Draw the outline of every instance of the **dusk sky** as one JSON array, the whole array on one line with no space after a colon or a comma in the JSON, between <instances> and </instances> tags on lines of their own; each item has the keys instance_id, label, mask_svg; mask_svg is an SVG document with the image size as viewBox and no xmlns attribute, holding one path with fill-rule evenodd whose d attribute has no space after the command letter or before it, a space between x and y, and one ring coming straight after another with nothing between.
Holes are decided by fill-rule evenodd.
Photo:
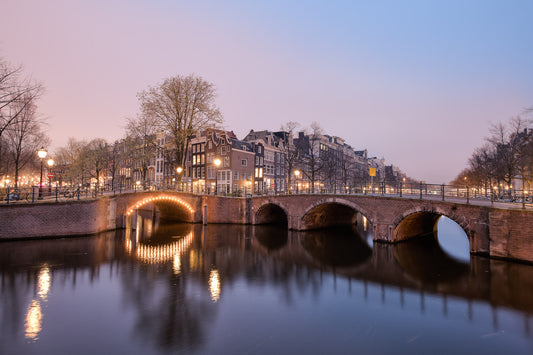
<instances>
[{"instance_id":1,"label":"dusk sky","mask_svg":"<svg viewBox=\"0 0 533 355\"><path fill-rule=\"evenodd\" d=\"M224 115L225 127L242 138L251 130L277 130L287 121L295 121L306 127L316 120L327 134L341 137L356 150L367 149L370 156L385 157L386 163L398 166L411 177L433 183L449 182L462 170L474 149L482 145L490 124L505 121L533 105L533 1L465 1L247 1L109 0L103 1L43 0L3 0L0 15L0 57L13 65L22 65L26 73L47 88L38 105L40 113L48 119L48 133L53 143L49 150L65 145L68 138L89 139L101 137L111 142L124 136L125 117L134 117L138 111L137 93L171 76L195 74L214 84L218 92L217 103Z\"/></svg>"}]
</instances>

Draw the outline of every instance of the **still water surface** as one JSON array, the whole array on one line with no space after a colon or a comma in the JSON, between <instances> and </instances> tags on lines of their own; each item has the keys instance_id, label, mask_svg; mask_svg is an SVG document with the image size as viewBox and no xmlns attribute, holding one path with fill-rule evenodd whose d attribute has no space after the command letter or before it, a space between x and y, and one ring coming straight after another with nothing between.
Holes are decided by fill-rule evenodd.
<instances>
[{"instance_id":1,"label":"still water surface","mask_svg":"<svg viewBox=\"0 0 533 355\"><path fill-rule=\"evenodd\" d=\"M291 232L273 227L213 225L158 225L147 223L139 233L122 231L89 237L0 243L0 354L334 354L338 353L369 354L478 354L533 354L533 266L459 255L453 255L453 247L442 247L432 238L392 245L373 243L366 231L338 230L307 232ZM438 241L455 238L452 226L439 228Z\"/></svg>"}]
</instances>

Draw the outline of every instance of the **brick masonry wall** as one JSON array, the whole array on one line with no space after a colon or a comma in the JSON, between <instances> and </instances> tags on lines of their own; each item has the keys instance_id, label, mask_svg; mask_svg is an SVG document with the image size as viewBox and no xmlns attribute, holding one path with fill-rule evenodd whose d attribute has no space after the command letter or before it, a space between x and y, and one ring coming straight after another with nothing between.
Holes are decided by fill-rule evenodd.
<instances>
[{"instance_id":1,"label":"brick masonry wall","mask_svg":"<svg viewBox=\"0 0 533 355\"><path fill-rule=\"evenodd\" d=\"M490 255L493 257L515 259L533 262L533 216L532 212L512 210L491 210L489 214L490 226Z\"/></svg>"},{"instance_id":2,"label":"brick masonry wall","mask_svg":"<svg viewBox=\"0 0 533 355\"><path fill-rule=\"evenodd\" d=\"M116 200L108 198L103 198L95 201L81 201L61 203L45 203L22 205L6 205L0 207L0 239L17 239L53 236L63 236L92 234L116 228L115 220L116 206Z\"/></svg>"}]
</instances>

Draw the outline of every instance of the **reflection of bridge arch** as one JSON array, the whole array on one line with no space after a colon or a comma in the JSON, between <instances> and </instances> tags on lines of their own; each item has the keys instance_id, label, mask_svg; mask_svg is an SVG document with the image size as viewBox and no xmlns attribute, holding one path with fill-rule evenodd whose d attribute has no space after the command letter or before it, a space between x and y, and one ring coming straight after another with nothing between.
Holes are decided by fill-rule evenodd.
<instances>
[{"instance_id":1,"label":"reflection of bridge arch","mask_svg":"<svg viewBox=\"0 0 533 355\"><path fill-rule=\"evenodd\" d=\"M320 200L307 207L302 216L301 221L301 230L317 229L335 226L347 225L351 225L355 223L355 219L358 213L362 214L366 218L372 223L371 214L362 207L351 201L332 197Z\"/></svg>"},{"instance_id":2,"label":"reflection of bridge arch","mask_svg":"<svg viewBox=\"0 0 533 355\"><path fill-rule=\"evenodd\" d=\"M130 254L135 256L139 260L145 263L153 264L154 263L163 263L174 259L178 256L182 256L190 247L194 238L192 231L184 237L170 243L161 245L152 245L140 243L133 243L130 239L126 239L125 244L126 251Z\"/></svg>"},{"instance_id":3,"label":"reflection of bridge arch","mask_svg":"<svg viewBox=\"0 0 533 355\"><path fill-rule=\"evenodd\" d=\"M174 196L168 195L159 195L145 198L139 201L134 205L127 209L126 216L130 216L138 209L148 204L152 203L157 206L161 213L161 217L185 222L193 222L194 210L188 203Z\"/></svg>"},{"instance_id":4,"label":"reflection of bridge arch","mask_svg":"<svg viewBox=\"0 0 533 355\"><path fill-rule=\"evenodd\" d=\"M280 205L271 203L267 203L259 207L259 208L255 214L255 224L272 224L288 226L288 221L287 212Z\"/></svg>"},{"instance_id":5,"label":"reflection of bridge arch","mask_svg":"<svg viewBox=\"0 0 533 355\"><path fill-rule=\"evenodd\" d=\"M394 221L393 226L394 232L392 238L392 242L399 242L414 237L432 233L436 230L438 218L444 216L457 223L465 233L470 243L471 229L466 225L453 214L436 206L430 211L420 208L416 208L406 211Z\"/></svg>"}]
</instances>

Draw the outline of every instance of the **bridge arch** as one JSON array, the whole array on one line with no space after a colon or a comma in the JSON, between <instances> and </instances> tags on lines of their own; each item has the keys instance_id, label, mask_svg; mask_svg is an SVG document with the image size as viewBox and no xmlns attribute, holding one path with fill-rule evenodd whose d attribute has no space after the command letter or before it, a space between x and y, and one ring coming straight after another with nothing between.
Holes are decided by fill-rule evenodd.
<instances>
[{"instance_id":1,"label":"bridge arch","mask_svg":"<svg viewBox=\"0 0 533 355\"><path fill-rule=\"evenodd\" d=\"M161 218L171 220L183 222L194 222L194 210L190 204L175 196L169 195L158 195L156 196L150 196L138 201L133 205L129 206L126 212L126 216L130 216L138 209L149 204L153 204L157 207L161 214Z\"/></svg>"},{"instance_id":2,"label":"bridge arch","mask_svg":"<svg viewBox=\"0 0 533 355\"><path fill-rule=\"evenodd\" d=\"M356 220L357 214L362 214L372 225L373 221L372 215L364 208L353 202L348 200L330 197L315 202L305 209L300 222L300 229L303 230L319 229L328 227L354 224Z\"/></svg>"},{"instance_id":3,"label":"bridge arch","mask_svg":"<svg viewBox=\"0 0 533 355\"><path fill-rule=\"evenodd\" d=\"M279 225L288 226L288 215L285 209L279 205L270 202L260 206L255 214L255 224L260 224Z\"/></svg>"},{"instance_id":4,"label":"bridge arch","mask_svg":"<svg viewBox=\"0 0 533 355\"><path fill-rule=\"evenodd\" d=\"M393 222L393 229L392 242L399 242L414 237L434 232L437 227L437 222L439 218L443 216L448 218L458 224L465 233L470 243L470 240L472 233L468 225L467 225L457 218L453 211L449 211L438 206L432 206L434 207L430 210L423 208L415 208L406 211Z\"/></svg>"}]
</instances>

